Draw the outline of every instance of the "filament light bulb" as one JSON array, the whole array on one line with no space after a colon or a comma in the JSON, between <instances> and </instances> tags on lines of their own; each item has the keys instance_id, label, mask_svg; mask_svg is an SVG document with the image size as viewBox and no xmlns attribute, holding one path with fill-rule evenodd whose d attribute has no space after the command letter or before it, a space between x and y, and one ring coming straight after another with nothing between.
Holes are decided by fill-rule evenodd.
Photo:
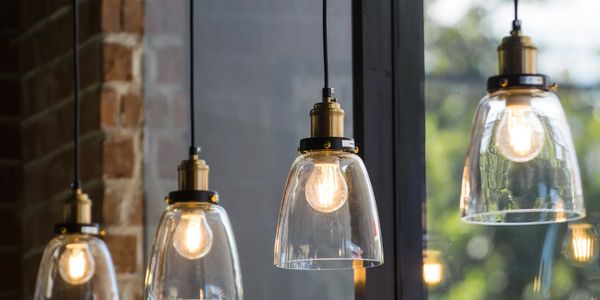
<instances>
[{"instance_id":1,"label":"filament light bulb","mask_svg":"<svg viewBox=\"0 0 600 300\"><path fill-rule=\"evenodd\" d=\"M506 107L495 134L496 144L501 154L510 160L517 162L526 162L536 158L543 148L545 143L545 132L541 122L527 101L513 100L517 103L512 103L508 100Z\"/></svg>"},{"instance_id":2,"label":"filament light bulb","mask_svg":"<svg viewBox=\"0 0 600 300\"><path fill-rule=\"evenodd\" d=\"M436 287L440 285L444 281L445 275L445 266L443 262L439 257L442 253L440 251L432 250L426 250L424 254L423 273L423 280L427 286L432 287Z\"/></svg>"},{"instance_id":3,"label":"filament light bulb","mask_svg":"<svg viewBox=\"0 0 600 300\"><path fill-rule=\"evenodd\" d=\"M598 238L596 232L591 224L581 224L577 223L569 225L569 231L563 244L563 250L562 248L563 255L570 263L576 266L584 266L596 261L598 254Z\"/></svg>"},{"instance_id":4,"label":"filament light bulb","mask_svg":"<svg viewBox=\"0 0 600 300\"><path fill-rule=\"evenodd\" d=\"M174 239L174 247L179 254L184 257L191 260L198 259L205 256L211 249L213 242L213 234L207 222L204 211L200 210L195 210L197 211L182 214L181 218L175 230Z\"/></svg>"},{"instance_id":5,"label":"filament light bulb","mask_svg":"<svg viewBox=\"0 0 600 300\"><path fill-rule=\"evenodd\" d=\"M321 161L315 162L313 171L306 183L305 194L307 201L311 207L320 212L326 213L330 213L335 211L345 204L348 196L348 189L346 181L341 172L339 165L339 159L333 157L330 159L322 159Z\"/></svg>"},{"instance_id":6,"label":"filament light bulb","mask_svg":"<svg viewBox=\"0 0 600 300\"><path fill-rule=\"evenodd\" d=\"M59 259L59 272L62 278L67 282L73 285L80 285L90 280L94 273L95 269L95 262L89 251L87 243L72 243L66 245L66 249L61 255Z\"/></svg>"}]
</instances>

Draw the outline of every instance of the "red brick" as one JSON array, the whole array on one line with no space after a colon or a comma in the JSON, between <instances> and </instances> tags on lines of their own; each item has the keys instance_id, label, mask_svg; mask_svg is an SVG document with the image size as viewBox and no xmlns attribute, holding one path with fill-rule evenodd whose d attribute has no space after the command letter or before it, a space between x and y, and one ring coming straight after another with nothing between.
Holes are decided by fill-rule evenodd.
<instances>
[{"instance_id":1,"label":"red brick","mask_svg":"<svg viewBox=\"0 0 600 300\"><path fill-rule=\"evenodd\" d=\"M72 18L70 14L64 14L59 17L50 21L40 29L40 34L36 38L40 40L41 44L43 45L43 49L40 53L42 61L47 62L55 58L59 55L63 54L71 50L73 46L72 36L70 33L72 30Z\"/></svg>"},{"instance_id":2,"label":"red brick","mask_svg":"<svg viewBox=\"0 0 600 300\"><path fill-rule=\"evenodd\" d=\"M39 42L34 36L28 36L20 39L18 43L18 65L22 75L30 71L34 68L39 65L39 56L37 55L38 51L37 46Z\"/></svg>"},{"instance_id":3,"label":"red brick","mask_svg":"<svg viewBox=\"0 0 600 300\"><path fill-rule=\"evenodd\" d=\"M34 209L25 209L22 214L23 218L21 225L23 236L22 245L23 249L33 249L45 247L54 236L54 225L63 221L63 207L61 203L51 203L47 201Z\"/></svg>"},{"instance_id":4,"label":"red brick","mask_svg":"<svg viewBox=\"0 0 600 300\"><path fill-rule=\"evenodd\" d=\"M134 225L143 226L144 224L144 194L141 187L136 189L136 191L133 196L132 199L128 199L127 208L126 212L128 212L126 220L126 224L130 225Z\"/></svg>"},{"instance_id":5,"label":"red brick","mask_svg":"<svg viewBox=\"0 0 600 300\"><path fill-rule=\"evenodd\" d=\"M85 41L89 38L94 36L100 33L101 13L101 3L97 0L91 1L80 1L80 36L79 38L81 42Z\"/></svg>"},{"instance_id":6,"label":"red brick","mask_svg":"<svg viewBox=\"0 0 600 300\"><path fill-rule=\"evenodd\" d=\"M82 136L86 134L100 129L101 124L100 117L101 117L100 110L101 101L100 103L101 92L100 89L96 89L88 91L81 96L81 103L80 107L81 113L81 134ZM73 117L71 112L71 121Z\"/></svg>"},{"instance_id":7,"label":"red brick","mask_svg":"<svg viewBox=\"0 0 600 300\"><path fill-rule=\"evenodd\" d=\"M143 211L143 193L141 189L136 189L132 197L127 194L127 189L131 188L131 186L125 185L113 185L111 186L107 186L104 192L103 207L103 221L106 226L115 225L137 225L142 226L144 217Z\"/></svg>"},{"instance_id":8,"label":"red brick","mask_svg":"<svg viewBox=\"0 0 600 300\"><path fill-rule=\"evenodd\" d=\"M0 189L4 196L0 198L0 203L20 202L22 195L21 187L22 189L22 169L21 165L14 164L16 165L4 165L0 167Z\"/></svg>"},{"instance_id":9,"label":"red brick","mask_svg":"<svg viewBox=\"0 0 600 300\"><path fill-rule=\"evenodd\" d=\"M104 88L101 93L100 100L100 114L101 126L104 128L110 128L114 127L118 125L119 101L116 91L106 88Z\"/></svg>"},{"instance_id":10,"label":"red brick","mask_svg":"<svg viewBox=\"0 0 600 300\"><path fill-rule=\"evenodd\" d=\"M55 85L54 84L55 95L56 99L63 99L72 95L74 90L74 81L73 60L69 57L64 59L58 64L53 67L52 71L52 75Z\"/></svg>"},{"instance_id":11,"label":"red brick","mask_svg":"<svg viewBox=\"0 0 600 300\"><path fill-rule=\"evenodd\" d=\"M89 186L83 181L84 186L83 187L83 192L87 193L91 200L93 204L92 211L92 221L100 223L105 225L105 221L103 217L102 210L105 204L104 200L106 196L104 192L105 188L103 184L94 184L93 186Z\"/></svg>"},{"instance_id":12,"label":"red brick","mask_svg":"<svg viewBox=\"0 0 600 300\"><path fill-rule=\"evenodd\" d=\"M159 178L164 179L171 179L177 176L177 166L184 157L185 151L185 145L188 143L182 139L180 134L174 135L172 134L159 138L157 148L158 146L158 157L155 158L158 164ZM177 153L181 153L182 155L178 157ZM182 149L179 151L176 149Z\"/></svg>"},{"instance_id":13,"label":"red brick","mask_svg":"<svg viewBox=\"0 0 600 300\"><path fill-rule=\"evenodd\" d=\"M103 202L102 210L103 224L108 226L113 225L121 225L121 219L125 194L125 190L123 186L119 185L115 185L111 186L108 186L105 188Z\"/></svg>"},{"instance_id":14,"label":"red brick","mask_svg":"<svg viewBox=\"0 0 600 300\"><path fill-rule=\"evenodd\" d=\"M0 148L0 157L4 159L19 159L21 156L20 133L19 123L14 122L0 122L0 145L3 145Z\"/></svg>"},{"instance_id":15,"label":"red brick","mask_svg":"<svg viewBox=\"0 0 600 300\"><path fill-rule=\"evenodd\" d=\"M103 54L104 61L103 72L103 79L106 81L129 81L133 79L132 68L132 50L122 45L109 43L104 45Z\"/></svg>"},{"instance_id":16,"label":"red brick","mask_svg":"<svg viewBox=\"0 0 600 300\"><path fill-rule=\"evenodd\" d=\"M5 252L0 255L0 266L2 266L2 272L0 272L0 290L3 294L6 293L19 293L21 286L21 273L22 275L21 257L22 253L19 251L15 251L7 253ZM12 298L15 299L21 299L20 298Z\"/></svg>"},{"instance_id":17,"label":"red brick","mask_svg":"<svg viewBox=\"0 0 600 300\"><path fill-rule=\"evenodd\" d=\"M22 282L23 290L31 296L27 299L33 299L32 295L35 288L37 274L39 266L41 260L42 252L40 252L33 255L29 256L23 260L22 265L22 273L23 271ZM19 298L13 298L16 299L21 299Z\"/></svg>"},{"instance_id":18,"label":"red brick","mask_svg":"<svg viewBox=\"0 0 600 300\"><path fill-rule=\"evenodd\" d=\"M123 236L119 235L114 235L109 231L105 239L112 255L116 273L135 273L137 270L137 250L138 240L136 236L130 235Z\"/></svg>"},{"instance_id":19,"label":"red brick","mask_svg":"<svg viewBox=\"0 0 600 300\"><path fill-rule=\"evenodd\" d=\"M159 83L181 83L185 79L184 75L187 74L187 66L184 66L184 50L180 47L173 46L169 46L158 50L157 62L158 64L157 70L159 70L157 75L157 79Z\"/></svg>"},{"instance_id":20,"label":"red brick","mask_svg":"<svg viewBox=\"0 0 600 300\"><path fill-rule=\"evenodd\" d=\"M15 39L4 38L0 38L0 72L7 73L12 73L16 74L19 70L18 69L18 54L17 50L18 48ZM2 22L2 18L0 17L0 23ZM3 13L0 11L0 15ZM0 28L2 28L1 24Z\"/></svg>"},{"instance_id":21,"label":"red brick","mask_svg":"<svg viewBox=\"0 0 600 300\"><path fill-rule=\"evenodd\" d=\"M40 4L38 0L21 0L20 3L21 3L20 18L21 28L27 28L40 20L46 15L44 10L45 6Z\"/></svg>"},{"instance_id":22,"label":"red brick","mask_svg":"<svg viewBox=\"0 0 600 300\"><path fill-rule=\"evenodd\" d=\"M108 178L131 178L133 172L135 155L133 137L129 136L112 136L107 139L104 145L104 157L103 161L104 171L104 175Z\"/></svg>"},{"instance_id":23,"label":"red brick","mask_svg":"<svg viewBox=\"0 0 600 300\"><path fill-rule=\"evenodd\" d=\"M102 31L107 32L118 32L121 27L121 0L102 0L101 9L102 13L101 22L101 27Z\"/></svg>"},{"instance_id":24,"label":"red brick","mask_svg":"<svg viewBox=\"0 0 600 300\"><path fill-rule=\"evenodd\" d=\"M121 100L120 119L122 127L138 127L140 126L143 114L142 109L142 100L139 94L129 93L121 96Z\"/></svg>"},{"instance_id":25,"label":"red brick","mask_svg":"<svg viewBox=\"0 0 600 300\"><path fill-rule=\"evenodd\" d=\"M0 247L6 246L8 247L21 245L21 229L20 222L18 219L19 214L17 213L19 208L16 204L13 206L8 206L0 208L0 215L2 216L0 219Z\"/></svg>"},{"instance_id":26,"label":"red brick","mask_svg":"<svg viewBox=\"0 0 600 300\"><path fill-rule=\"evenodd\" d=\"M169 14L163 13L164 6L167 1L155 1L151 5L150 3L146 4L146 11L148 15L152 15L154 19L148 24L148 27L144 28L144 31L148 33L173 34L178 35L187 30L188 24L187 15L189 2L176 0L177 1L168 1L169 10Z\"/></svg>"},{"instance_id":27,"label":"red brick","mask_svg":"<svg viewBox=\"0 0 600 300\"><path fill-rule=\"evenodd\" d=\"M134 32L139 33L143 31L144 17L143 10L144 12L143 2L140 0L123 0L122 18L123 30L127 32Z\"/></svg>"},{"instance_id":28,"label":"red brick","mask_svg":"<svg viewBox=\"0 0 600 300\"><path fill-rule=\"evenodd\" d=\"M2 104L0 107L0 116L18 116L20 113L20 87L17 80L4 81L0 81L0 94L2 98Z\"/></svg>"},{"instance_id":29,"label":"red brick","mask_svg":"<svg viewBox=\"0 0 600 300\"><path fill-rule=\"evenodd\" d=\"M81 144L81 179L84 183L89 182L95 179L103 179L103 154L105 152L104 147L104 137L96 137L88 140Z\"/></svg>"},{"instance_id":30,"label":"red brick","mask_svg":"<svg viewBox=\"0 0 600 300\"><path fill-rule=\"evenodd\" d=\"M19 10L20 2L16 1L6 1L2 3L2 8L0 11L0 28L7 29L19 29L19 21L18 14Z\"/></svg>"},{"instance_id":31,"label":"red brick","mask_svg":"<svg viewBox=\"0 0 600 300\"><path fill-rule=\"evenodd\" d=\"M24 89L22 94L23 108L23 113L27 115L37 112L50 106L55 98L55 87L51 72L46 69L41 69L23 81Z\"/></svg>"},{"instance_id":32,"label":"red brick","mask_svg":"<svg viewBox=\"0 0 600 300\"><path fill-rule=\"evenodd\" d=\"M167 114L169 107L169 102L164 95L153 95L145 94L144 97L144 108L146 116L145 122L145 126L152 129L163 129L167 127L170 122L172 121Z\"/></svg>"},{"instance_id":33,"label":"red brick","mask_svg":"<svg viewBox=\"0 0 600 300\"><path fill-rule=\"evenodd\" d=\"M102 44L98 43L94 43L84 47L81 51L80 61L81 83L81 89L84 89L94 84L102 82L101 76L101 72L102 56L101 54Z\"/></svg>"}]
</instances>

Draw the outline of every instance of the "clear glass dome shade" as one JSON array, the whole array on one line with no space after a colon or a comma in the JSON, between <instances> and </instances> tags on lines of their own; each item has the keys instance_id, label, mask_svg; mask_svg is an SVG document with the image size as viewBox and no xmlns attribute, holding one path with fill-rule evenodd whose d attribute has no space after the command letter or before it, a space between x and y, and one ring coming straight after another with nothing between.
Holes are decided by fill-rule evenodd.
<instances>
[{"instance_id":1,"label":"clear glass dome shade","mask_svg":"<svg viewBox=\"0 0 600 300\"><path fill-rule=\"evenodd\" d=\"M571 133L558 98L552 93L537 89L509 89L495 92L484 97L479 104L473 124L470 143L465 163L462 183L461 206L461 216L465 222L498 225L538 224L562 222L579 219L585 217L585 211L576 154L572 142Z\"/></svg>"},{"instance_id":2,"label":"clear glass dome shade","mask_svg":"<svg viewBox=\"0 0 600 300\"><path fill-rule=\"evenodd\" d=\"M166 299L243 299L241 272L239 265L237 250L229 219L225 210L218 205L194 202L195 203L178 203L168 206L162 216L155 238L146 276L145 299L153 300Z\"/></svg>"},{"instance_id":3,"label":"clear glass dome shade","mask_svg":"<svg viewBox=\"0 0 600 300\"><path fill-rule=\"evenodd\" d=\"M383 253L379 221L376 204L369 178L362 160L356 155L340 151L312 151L301 155L294 161L286 183L279 215L275 244L274 262L277 267L291 269L350 269L354 267L371 267L383 264Z\"/></svg>"},{"instance_id":4,"label":"clear glass dome shade","mask_svg":"<svg viewBox=\"0 0 600 300\"><path fill-rule=\"evenodd\" d=\"M80 300L84 299L95 300L110 300L119 299L117 284L111 256L105 243L100 239L94 236L82 234L64 234L56 237L49 242L43 254L39 269L34 296L35 300L57 299L66 300Z\"/></svg>"}]
</instances>

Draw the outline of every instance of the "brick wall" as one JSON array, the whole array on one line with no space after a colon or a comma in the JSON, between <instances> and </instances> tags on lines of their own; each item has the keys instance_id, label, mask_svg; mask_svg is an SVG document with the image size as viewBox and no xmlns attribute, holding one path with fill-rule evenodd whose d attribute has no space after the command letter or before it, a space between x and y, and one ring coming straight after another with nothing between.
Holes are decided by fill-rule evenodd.
<instances>
[{"instance_id":1,"label":"brick wall","mask_svg":"<svg viewBox=\"0 0 600 300\"><path fill-rule=\"evenodd\" d=\"M94 221L103 222L107 230L106 242L111 250L123 299L142 299L143 277L143 249L142 136L141 60L142 54L143 0L80 0L81 104L82 119L81 146L83 188L94 200ZM16 111L10 116L0 116L1 139L21 140L22 148L17 142L15 157L0 158L0 174L22 172L23 194L19 198L17 181L11 185L20 210L20 227L23 236L21 248L8 247L6 255L0 239L0 258L9 257L9 252L22 253L22 266L9 276L22 279L21 298L30 299L33 292L37 270L43 249L52 236L53 224L61 221L61 203L70 195L69 184L72 174L72 114L73 102L72 83L71 0L23 0L11 2L11 15L19 16L15 53L0 56L0 62L18 62L15 72L1 77L2 88L14 78L18 78L15 94ZM15 205L9 198L0 200L1 209ZM0 276L0 295L4 294L3 280ZM2 90L3 101L10 101ZM14 276L18 271L22 269L22 276ZM9 214L2 212L4 222ZM19 238L13 242L19 246ZM7 51L0 45L0 51Z\"/></svg>"},{"instance_id":2,"label":"brick wall","mask_svg":"<svg viewBox=\"0 0 600 300\"><path fill-rule=\"evenodd\" d=\"M21 297L21 268L20 264L21 248L21 229L15 213L18 209L21 197L21 152L19 122L20 118L19 89L18 81L19 75L18 65L15 59L17 53L16 40L18 33L18 18L15 12L18 6L18 1L8 1L0 10L0 95L1 99L0 112L0 190L4 194L0 199L0 247L0 264L4 269L0 274L0 300L17 299ZM9 57L13 59L1 59Z\"/></svg>"}]
</instances>

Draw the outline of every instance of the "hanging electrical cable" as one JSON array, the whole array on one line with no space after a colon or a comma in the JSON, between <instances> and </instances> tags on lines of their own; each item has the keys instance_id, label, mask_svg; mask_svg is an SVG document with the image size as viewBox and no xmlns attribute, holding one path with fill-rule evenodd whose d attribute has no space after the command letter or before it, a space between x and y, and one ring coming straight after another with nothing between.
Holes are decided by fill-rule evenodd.
<instances>
[{"instance_id":1,"label":"hanging electrical cable","mask_svg":"<svg viewBox=\"0 0 600 300\"><path fill-rule=\"evenodd\" d=\"M193 0L189 0L189 42L190 72L189 77L190 135L189 158L182 161L178 168L178 190L170 192L166 199L168 205L162 216L156 233L146 276L145 299L243 299L243 294L240 266L235 241L227 213L218 203L218 193L209 189L208 182L209 168L205 161L199 158L200 149L196 144L195 136L194 61L194 9Z\"/></svg>"},{"instance_id":2,"label":"hanging electrical cable","mask_svg":"<svg viewBox=\"0 0 600 300\"><path fill-rule=\"evenodd\" d=\"M72 0L73 20L73 76L74 87L73 136L73 177L71 185L72 195L64 204L64 222L55 225L55 229L57 236L51 240L44 252L39 269L34 296L35 300L48 299L82 299L90 297L97 299L119 299L113 264L106 244L98 237L103 235L100 224L92 222L92 203L87 194L82 192L80 180L80 89L79 36L79 24L78 1Z\"/></svg>"},{"instance_id":3,"label":"hanging electrical cable","mask_svg":"<svg viewBox=\"0 0 600 300\"><path fill-rule=\"evenodd\" d=\"M274 263L277 267L292 269L347 269L377 266L383 264L383 253L377 209L370 181L362 160L355 154L359 152L352 139L344 137L344 112L334 95L334 88L330 87L329 77L327 26L327 0L323 0L323 61L324 81L321 102L315 104L310 112L311 122L311 137L300 140L300 154L293 164L285 187L278 221L274 251Z\"/></svg>"},{"instance_id":4,"label":"hanging electrical cable","mask_svg":"<svg viewBox=\"0 0 600 300\"><path fill-rule=\"evenodd\" d=\"M585 210L578 166L570 131L560 101L553 92L558 88L548 76L537 73L537 49L531 38L522 34L518 11L518 1L514 0L514 18L510 35L504 38L498 48L499 74L488 79L488 94L480 101L473 124L470 144L464 168L461 201L461 215L463 220L470 223L516 225L564 222L585 217Z\"/></svg>"}]
</instances>

